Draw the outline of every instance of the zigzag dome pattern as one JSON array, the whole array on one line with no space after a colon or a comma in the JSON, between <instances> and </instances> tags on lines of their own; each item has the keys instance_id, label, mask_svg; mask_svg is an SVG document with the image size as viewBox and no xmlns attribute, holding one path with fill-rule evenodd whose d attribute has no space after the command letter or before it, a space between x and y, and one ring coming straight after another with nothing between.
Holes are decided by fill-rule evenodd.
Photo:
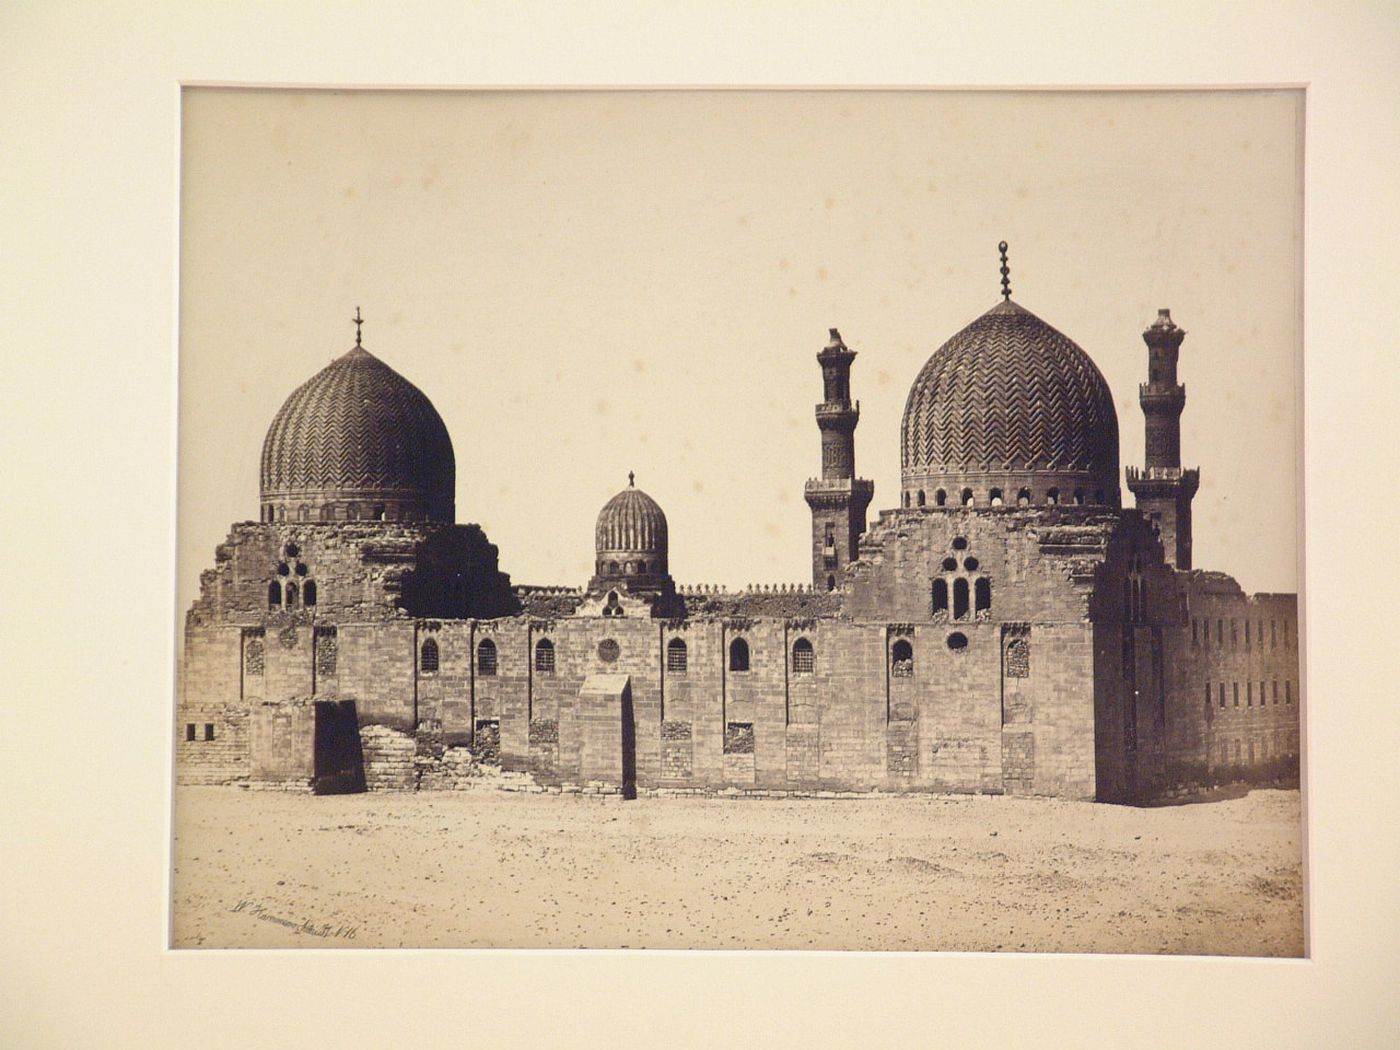
<instances>
[{"instance_id":1,"label":"zigzag dome pattern","mask_svg":"<svg viewBox=\"0 0 1400 1050\"><path fill-rule=\"evenodd\" d=\"M665 560L668 546L668 529L666 517L660 506L646 493L630 485L606 502L600 513L595 526L595 548L598 553L655 555Z\"/></svg>"},{"instance_id":2,"label":"zigzag dome pattern","mask_svg":"<svg viewBox=\"0 0 1400 1050\"><path fill-rule=\"evenodd\" d=\"M261 461L261 495L264 520L335 521L352 520L453 521L455 513L455 457L447 428L429 399L417 387L358 345L296 389L277 412L264 440Z\"/></svg>"},{"instance_id":3,"label":"zigzag dome pattern","mask_svg":"<svg viewBox=\"0 0 1400 1050\"><path fill-rule=\"evenodd\" d=\"M977 502L983 502L990 485L1006 485L1005 502L1014 503L1018 489L1030 490L1030 503L1069 502L1081 490L1083 501L1118 505L1118 424L1110 388L1090 357L1074 341L1009 299L986 312L949 339L927 360L910 389L901 427L901 461L906 501L915 487L932 499L934 487L945 487L950 501L955 501L962 486L972 486Z\"/></svg>"}]
</instances>

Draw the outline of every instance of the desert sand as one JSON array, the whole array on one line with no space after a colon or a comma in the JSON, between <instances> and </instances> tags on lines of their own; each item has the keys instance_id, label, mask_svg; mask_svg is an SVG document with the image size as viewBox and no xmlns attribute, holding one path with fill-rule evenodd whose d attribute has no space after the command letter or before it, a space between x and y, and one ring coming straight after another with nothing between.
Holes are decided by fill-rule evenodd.
<instances>
[{"instance_id":1,"label":"desert sand","mask_svg":"<svg viewBox=\"0 0 1400 1050\"><path fill-rule=\"evenodd\" d=\"M176 947L435 947L928 950L1301 956L1303 949L1302 862L1299 792L1267 790L1185 805L1141 809L1041 799L994 797L906 797L835 799L618 798L476 790L455 793L375 794L317 797L186 786L175 792L172 943Z\"/></svg>"}]
</instances>

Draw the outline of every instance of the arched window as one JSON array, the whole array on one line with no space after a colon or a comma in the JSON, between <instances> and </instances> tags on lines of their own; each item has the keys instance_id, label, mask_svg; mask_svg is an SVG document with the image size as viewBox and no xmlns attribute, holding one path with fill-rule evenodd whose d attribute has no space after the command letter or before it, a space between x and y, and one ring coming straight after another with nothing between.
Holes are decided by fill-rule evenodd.
<instances>
[{"instance_id":1,"label":"arched window","mask_svg":"<svg viewBox=\"0 0 1400 1050\"><path fill-rule=\"evenodd\" d=\"M932 614L944 613L948 612L948 586L944 579L934 579L932 586Z\"/></svg>"},{"instance_id":2,"label":"arched window","mask_svg":"<svg viewBox=\"0 0 1400 1050\"><path fill-rule=\"evenodd\" d=\"M331 522L334 518L334 510L332 505L324 505L320 508L319 515L320 522Z\"/></svg>"},{"instance_id":3,"label":"arched window","mask_svg":"<svg viewBox=\"0 0 1400 1050\"><path fill-rule=\"evenodd\" d=\"M736 638L730 643L729 654L729 671L734 672L747 672L750 667L750 653L748 644L744 638Z\"/></svg>"},{"instance_id":4,"label":"arched window","mask_svg":"<svg viewBox=\"0 0 1400 1050\"><path fill-rule=\"evenodd\" d=\"M1022 488L1018 491L1017 498L1017 506L1028 506L1031 501L1031 497L1030 490L1026 488Z\"/></svg>"},{"instance_id":5,"label":"arched window","mask_svg":"<svg viewBox=\"0 0 1400 1050\"><path fill-rule=\"evenodd\" d=\"M298 515L298 520L304 522L309 521L309 509L305 504L299 506Z\"/></svg>"},{"instance_id":6,"label":"arched window","mask_svg":"<svg viewBox=\"0 0 1400 1050\"><path fill-rule=\"evenodd\" d=\"M291 608L297 604L298 588L296 582L287 582L285 589L285 603L286 607Z\"/></svg>"},{"instance_id":7,"label":"arched window","mask_svg":"<svg viewBox=\"0 0 1400 1050\"><path fill-rule=\"evenodd\" d=\"M542 673L553 673L555 669L555 649L553 643L548 639L541 639L535 646L535 671Z\"/></svg>"},{"instance_id":8,"label":"arched window","mask_svg":"<svg viewBox=\"0 0 1400 1050\"><path fill-rule=\"evenodd\" d=\"M1073 495L1073 502L1076 506L1084 504L1084 494L1082 488L1075 488Z\"/></svg>"},{"instance_id":9,"label":"arched window","mask_svg":"<svg viewBox=\"0 0 1400 1050\"><path fill-rule=\"evenodd\" d=\"M971 488L964 488L961 493L961 504L965 507L972 507L974 504L974 498Z\"/></svg>"},{"instance_id":10,"label":"arched window","mask_svg":"<svg viewBox=\"0 0 1400 1050\"><path fill-rule=\"evenodd\" d=\"M1094 499L1095 504L1102 504L1105 502L1103 489L1096 489Z\"/></svg>"},{"instance_id":11,"label":"arched window","mask_svg":"<svg viewBox=\"0 0 1400 1050\"><path fill-rule=\"evenodd\" d=\"M619 569L619 563L615 560L609 562L609 572L613 574L618 573Z\"/></svg>"},{"instance_id":12,"label":"arched window","mask_svg":"<svg viewBox=\"0 0 1400 1050\"><path fill-rule=\"evenodd\" d=\"M941 488L936 490L934 498L935 505L941 507L946 505L947 499L947 494L945 490Z\"/></svg>"},{"instance_id":13,"label":"arched window","mask_svg":"<svg viewBox=\"0 0 1400 1050\"><path fill-rule=\"evenodd\" d=\"M912 677L914 673L914 657L912 644L909 640L901 638L895 641L891 651L891 671L892 677Z\"/></svg>"},{"instance_id":14,"label":"arched window","mask_svg":"<svg viewBox=\"0 0 1400 1050\"><path fill-rule=\"evenodd\" d=\"M990 491L990 504L993 506L1003 506L1003 496L1001 488L992 488Z\"/></svg>"},{"instance_id":15,"label":"arched window","mask_svg":"<svg viewBox=\"0 0 1400 1050\"><path fill-rule=\"evenodd\" d=\"M1059 492L1058 488L1050 488L1047 493L1047 501L1049 505L1058 505L1059 501Z\"/></svg>"},{"instance_id":16,"label":"arched window","mask_svg":"<svg viewBox=\"0 0 1400 1050\"><path fill-rule=\"evenodd\" d=\"M477 646L477 666L478 674L482 676L495 676L497 672L497 663L498 655L495 643L490 639L483 639Z\"/></svg>"},{"instance_id":17,"label":"arched window","mask_svg":"<svg viewBox=\"0 0 1400 1050\"><path fill-rule=\"evenodd\" d=\"M903 494L903 507L909 508L911 504L911 500L909 492L905 491Z\"/></svg>"},{"instance_id":18,"label":"arched window","mask_svg":"<svg viewBox=\"0 0 1400 1050\"><path fill-rule=\"evenodd\" d=\"M274 580L268 586L268 604L269 608L278 608L281 604L282 589L279 582Z\"/></svg>"},{"instance_id":19,"label":"arched window","mask_svg":"<svg viewBox=\"0 0 1400 1050\"><path fill-rule=\"evenodd\" d=\"M425 674L435 673L439 670L440 662L439 646L436 640L429 638L423 642L420 652L420 671Z\"/></svg>"},{"instance_id":20,"label":"arched window","mask_svg":"<svg viewBox=\"0 0 1400 1050\"><path fill-rule=\"evenodd\" d=\"M922 507L926 506L926 498L924 490L919 490L917 494L917 506Z\"/></svg>"},{"instance_id":21,"label":"arched window","mask_svg":"<svg viewBox=\"0 0 1400 1050\"><path fill-rule=\"evenodd\" d=\"M989 612L991 603L991 584L987 578L983 577L975 581L974 593L975 603L974 608L976 613Z\"/></svg>"},{"instance_id":22,"label":"arched window","mask_svg":"<svg viewBox=\"0 0 1400 1050\"><path fill-rule=\"evenodd\" d=\"M316 606L318 597L317 590L317 584L313 581L309 580L304 583L303 590L303 603L307 606Z\"/></svg>"},{"instance_id":23,"label":"arched window","mask_svg":"<svg viewBox=\"0 0 1400 1050\"><path fill-rule=\"evenodd\" d=\"M830 592L836 590L836 580L834 575L829 575L827 582L827 590Z\"/></svg>"},{"instance_id":24,"label":"arched window","mask_svg":"<svg viewBox=\"0 0 1400 1050\"><path fill-rule=\"evenodd\" d=\"M348 520L353 521L359 520L360 516L360 509L358 503L350 502L347 507L347 516Z\"/></svg>"},{"instance_id":25,"label":"arched window","mask_svg":"<svg viewBox=\"0 0 1400 1050\"><path fill-rule=\"evenodd\" d=\"M638 563L635 561L629 561L626 566L626 570L629 575L635 575L638 571Z\"/></svg>"},{"instance_id":26,"label":"arched window","mask_svg":"<svg viewBox=\"0 0 1400 1050\"><path fill-rule=\"evenodd\" d=\"M963 619L967 617L969 608L969 591L968 580L960 577L953 582L953 619Z\"/></svg>"},{"instance_id":27,"label":"arched window","mask_svg":"<svg viewBox=\"0 0 1400 1050\"><path fill-rule=\"evenodd\" d=\"M376 505L373 507L372 516L373 520L382 521L387 520L386 505Z\"/></svg>"},{"instance_id":28,"label":"arched window","mask_svg":"<svg viewBox=\"0 0 1400 1050\"><path fill-rule=\"evenodd\" d=\"M801 674L811 674L814 670L814 650L810 641L805 638L800 638L793 644L792 657L792 665L794 673Z\"/></svg>"},{"instance_id":29,"label":"arched window","mask_svg":"<svg viewBox=\"0 0 1400 1050\"><path fill-rule=\"evenodd\" d=\"M679 638L674 638L667 644L666 661L666 668L669 673L680 674L686 674L688 665L688 652L686 642Z\"/></svg>"}]
</instances>

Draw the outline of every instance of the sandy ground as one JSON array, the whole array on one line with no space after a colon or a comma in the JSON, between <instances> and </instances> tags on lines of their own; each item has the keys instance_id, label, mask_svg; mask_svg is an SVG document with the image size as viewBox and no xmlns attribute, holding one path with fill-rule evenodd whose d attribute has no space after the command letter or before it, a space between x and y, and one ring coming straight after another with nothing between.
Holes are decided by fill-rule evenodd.
<instances>
[{"instance_id":1,"label":"sandy ground","mask_svg":"<svg viewBox=\"0 0 1400 1050\"><path fill-rule=\"evenodd\" d=\"M1297 791L1258 791L1236 798L1149 810L1035 799L951 797L838 800L621 799L492 791L318 797L255 793L232 788L180 788L176 792L172 938L176 947L412 947L865 949L1209 954L1299 956L1303 949L1300 801Z\"/></svg>"}]
</instances>

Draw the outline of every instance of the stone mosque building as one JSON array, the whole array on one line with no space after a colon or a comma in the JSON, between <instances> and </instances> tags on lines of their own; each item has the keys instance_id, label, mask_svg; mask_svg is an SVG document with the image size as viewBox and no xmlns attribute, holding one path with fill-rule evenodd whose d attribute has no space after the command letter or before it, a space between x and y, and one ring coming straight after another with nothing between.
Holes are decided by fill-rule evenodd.
<instances>
[{"instance_id":1,"label":"stone mosque building","mask_svg":"<svg viewBox=\"0 0 1400 1050\"><path fill-rule=\"evenodd\" d=\"M593 574L584 586L514 587L479 526L456 524L453 441L427 395L357 343L295 390L272 421L262 449L260 520L234 524L187 615L176 743L177 780L320 792L463 787L490 765L541 788L589 792L795 794L894 792L1010 793L1135 804L1224 781L1276 782L1298 776L1300 686L1296 595L1246 594L1228 574L1193 567L1191 508L1199 472L1181 467L1178 355L1185 334L1164 309L1146 329L1147 379L1138 392L1146 423L1146 464L1125 471L1135 509L1121 506L1118 421L1108 383L1080 346L1010 298L1003 243L1003 299L937 348L912 383L902 421L899 505L867 521L874 485L856 475L851 369L855 355L834 328L819 354L821 476L805 483L812 516L810 588L759 587L737 592L675 585L665 513L632 479L598 513Z\"/></svg>"}]
</instances>

